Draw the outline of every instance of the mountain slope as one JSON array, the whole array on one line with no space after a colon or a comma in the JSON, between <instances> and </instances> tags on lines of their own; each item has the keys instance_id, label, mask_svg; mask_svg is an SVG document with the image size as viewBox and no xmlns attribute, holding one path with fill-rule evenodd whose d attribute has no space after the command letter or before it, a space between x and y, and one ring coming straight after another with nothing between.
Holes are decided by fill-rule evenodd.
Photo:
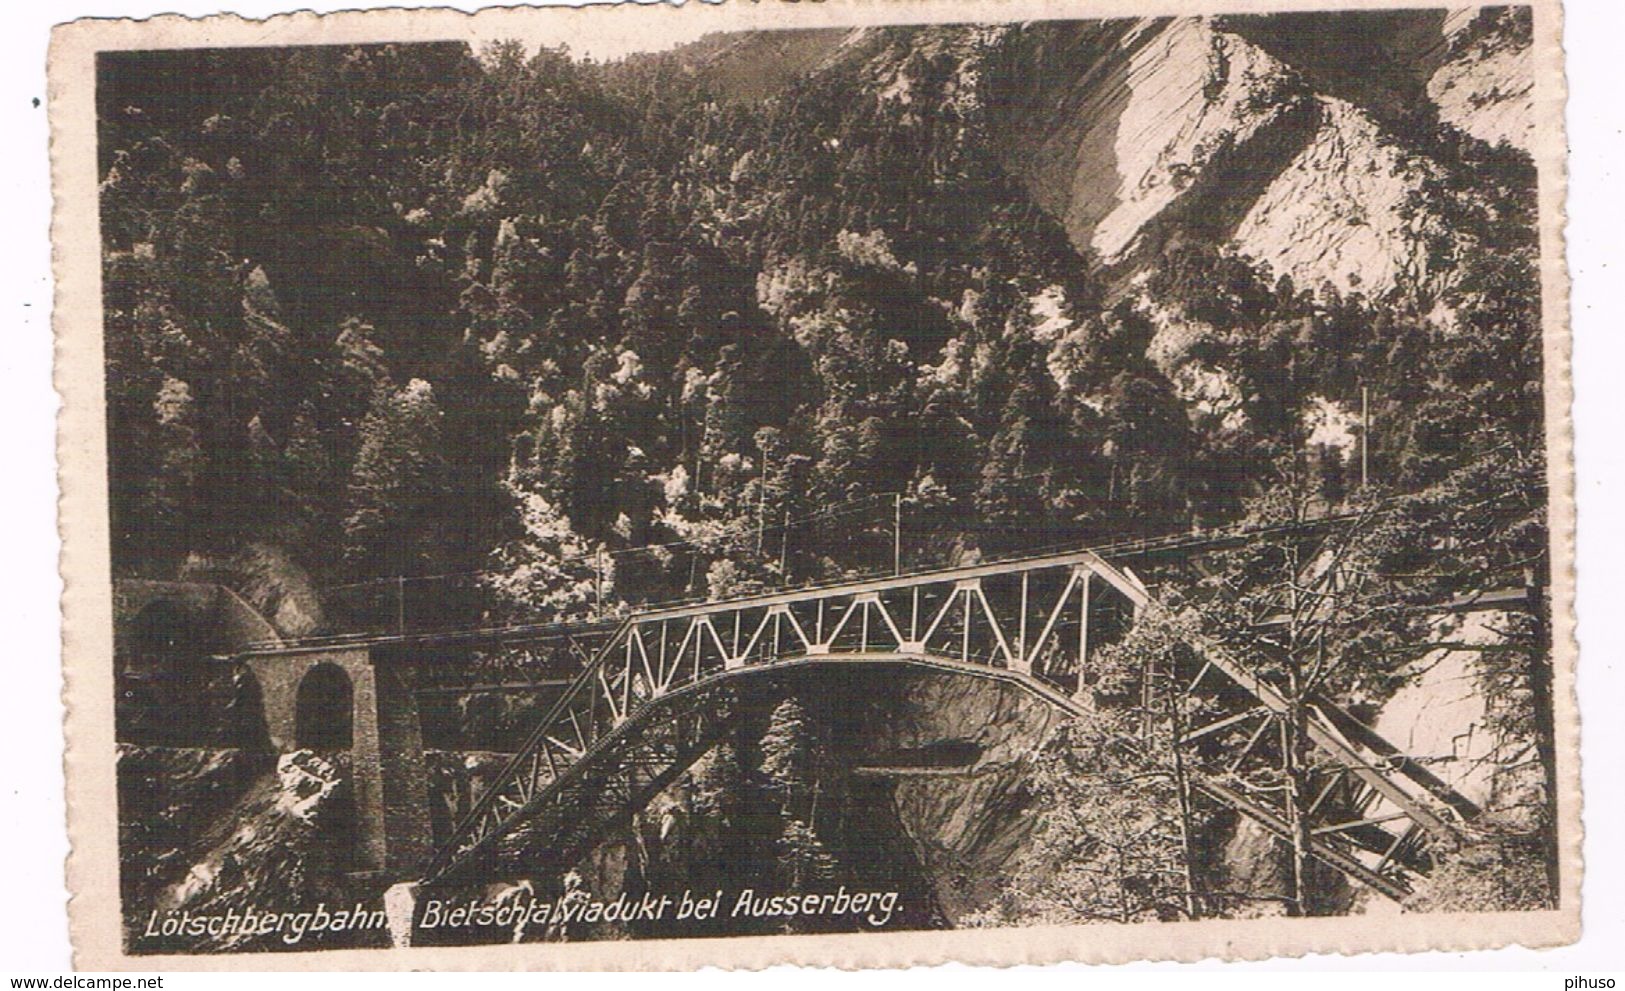
<instances>
[{"instance_id":1,"label":"mountain slope","mask_svg":"<svg viewBox=\"0 0 1625 991\"><path fill-rule=\"evenodd\" d=\"M1287 275L1299 286L1383 296L1393 291L1429 306L1448 280L1426 257L1449 208L1428 201L1426 189L1440 166L1430 159L1427 115L1491 145L1504 141L1527 151L1530 135L1528 12L1493 8L1452 12L1420 11L1036 23L995 28L890 29L907 44L882 44L877 32L782 32L722 38L684 56L686 69L728 97L762 101L803 76L839 74L857 81L878 100L909 100L909 57L951 58L976 88L994 152L1041 206L1061 222L1080 251L1109 269L1131 275L1154 260L1164 242L1182 236L1230 246L1274 276Z\"/></svg>"}]
</instances>

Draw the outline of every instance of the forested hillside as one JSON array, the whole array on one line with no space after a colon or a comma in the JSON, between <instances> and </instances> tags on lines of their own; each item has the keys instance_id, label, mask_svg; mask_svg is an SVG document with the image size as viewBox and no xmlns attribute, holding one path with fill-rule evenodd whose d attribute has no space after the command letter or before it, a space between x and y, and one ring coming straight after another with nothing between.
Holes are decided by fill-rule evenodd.
<instances>
[{"instance_id":1,"label":"forested hillside","mask_svg":"<svg viewBox=\"0 0 1625 991\"><path fill-rule=\"evenodd\" d=\"M733 36L606 66L508 43L475 53L455 44L103 55L99 92L114 572L160 576L270 546L323 585L481 572L478 611L566 617L609 606L890 566L895 492L911 562L1235 523L1288 474L1337 505L1359 489L1359 401L1370 396L1369 493L1467 493L1518 506L1513 545L1496 538L1500 566L1544 548L1541 371L1532 163L1514 142L1505 86L1462 102L1477 67L1501 65L1527 43L1527 12L1489 11L1439 24L1367 18L1400 40L1380 49L1451 99L1403 101L1351 87L1309 19L1071 23Z\"/></svg>"}]
</instances>

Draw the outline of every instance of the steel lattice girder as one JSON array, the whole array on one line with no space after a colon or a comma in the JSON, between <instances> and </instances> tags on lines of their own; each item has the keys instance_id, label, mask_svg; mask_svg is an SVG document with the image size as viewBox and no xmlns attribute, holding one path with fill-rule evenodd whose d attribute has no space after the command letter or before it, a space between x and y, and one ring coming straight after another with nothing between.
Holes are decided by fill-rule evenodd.
<instances>
[{"instance_id":1,"label":"steel lattice girder","mask_svg":"<svg viewBox=\"0 0 1625 991\"><path fill-rule=\"evenodd\" d=\"M671 697L670 712L644 712L642 718L624 722L615 733L605 735L593 752L533 796L513 817L519 824L509 830L488 832L435 880L468 874L476 865L493 860L564 869L586 854L611 823L627 820L716 743L732 727L738 711L730 684L721 683Z\"/></svg>"},{"instance_id":2,"label":"steel lattice girder","mask_svg":"<svg viewBox=\"0 0 1625 991\"><path fill-rule=\"evenodd\" d=\"M748 670L774 669L790 661L829 663L911 663L1012 678L1075 714L1084 712L1071 697L1080 689L1105 606L1091 589L1097 579L1132 616L1161 606L1135 578L1086 551L653 611L624 619L548 712L430 865L426 882L460 871L538 815L569 816L568 796L629 766L623 743L667 711L700 712L706 691ZM1314 746L1332 762L1351 798L1321 803L1317 810L1342 816L1318 820L1314 851L1321 859L1393 898L1405 888L1382 871L1422 866L1417 836L1454 844L1452 819L1476 812L1468 801L1324 699L1315 699L1307 727ZM1290 707L1282 694L1217 645L1192 634L1200 670L1180 674L1190 680L1186 695L1240 705L1198 728L1198 733L1218 740L1256 715L1260 721L1222 774L1202 767L1201 791L1278 832L1285 822L1284 805L1252 797L1245 778L1267 762L1269 730ZM556 858L577 849L600 817L580 810L566 848L551 848ZM1379 797L1396 813L1368 823L1353 813ZM684 750L677 750L661 774L676 776ZM1396 838L1381 825L1402 819L1409 824ZM1358 858L1359 851L1382 858L1375 869ZM663 754L646 759L651 768L668 760Z\"/></svg>"}]
</instances>

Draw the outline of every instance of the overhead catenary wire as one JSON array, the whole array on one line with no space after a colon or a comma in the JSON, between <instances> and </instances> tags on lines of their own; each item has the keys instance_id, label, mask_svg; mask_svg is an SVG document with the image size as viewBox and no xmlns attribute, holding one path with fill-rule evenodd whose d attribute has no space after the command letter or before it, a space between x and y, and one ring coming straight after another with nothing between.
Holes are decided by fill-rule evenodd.
<instances>
[{"instance_id":1,"label":"overhead catenary wire","mask_svg":"<svg viewBox=\"0 0 1625 991\"><path fill-rule=\"evenodd\" d=\"M877 523L893 523L900 526L900 512L903 502L916 503L918 499L900 491L886 491L851 499L822 511L761 527L757 521L740 521L714 534L640 545L601 552L608 558L615 558L688 546L703 548L724 544L732 538L755 538L758 533L775 533L806 524L843 516L857 515L865 510L860 507L891 510L884 521L877 516ZM425 575L387 576L319 587L319 592L332 592L383 585L394 586L425 582L500 577L511 573L504 569L480 569L470 571L437 573ZM1017 484L1040 479L1053 480L1058 469L1052 467L1001 477L1004 484ZM550 562L559 567L596 558L600 551L594 550L555 559ZM960 521L955 528L967 530L1005 530L1008 526ZM1076 528L1063 524L1024 524L1021 529L1041 529L1065 532ZM689 525L703 525L708 521L694 520Z\"/></svg>"},{"instance_id":2,"label":"overhead catenary wire","mask_svg":"<svg viewBox=\"0 0 1625 991\"><path fill-rule=\"evenodd\" d=\"M555 559L551 563L560 566L605 557L612 559L688 546L704 548L728 544L742 538L754 540L757 527L754 522L738 523L712 534L610 550L594 550ZM766 532L776 532L823 520L861 515L876 508L891 509L899 493L887 492L854 499L823 511L787 520L764 528ZM407 576L387 576L319 587L319 592L336 592L350 589L457 579L474 579L505 576L511 572L504 569L482 569L469 571Z\"/></svg>"},{"instance_id":3,"label":"overhead catenary wire","mask_svg":"<svg viewBox=\"0 0 1625 991\"><path fill-rule=\"evenodd\" d=\"M988 561L1008 560L1083 546L1104 553L1129 556L1222 543L1240 534L1259 536L1306 526L1317 527L1364 514L1386 515L1408 500L1402 496L1388 496L1368 502L1362 511L1350 513L1327 512L1319 516L1264 525L1240 523L1210 529L1192 526L1099 543L1092 542L1082 523L1021 523L1018 528L1026 532L1066 535L1066 539L1031 545L986 557ZM908 569L902 568L900 541L901 509L903 502L919 505L919 500L898 492L882 492L841 503L822 511L783 521L764 530L787 533L798 526L875 513L875 527L895 527L890 565L842 570L840 575L799 582L785 581L781 589L808 589L881 574L924 573L937 569L923 559ZM602 574L603 561L688 547L707 553L726 553L740 544L756 540L757 521L740 521L715 533L613 550L599 549L545 562L546 566L560 569L594 559L595 573ZM404 586L417 583L512 576L513 570L486 569L421 576L387 577L321 588L322 594L389 585L397 590L397 608L404 605ZM1008 526L957 520L953 528L960 531L1009 530ZM696 600L691 594L665 600L639 602L637 609ZM1054 475L1051 469L1010 477L1019 481Z\"/></svg>"},{"instance_id":4,"label":"overhead catenary wire","mask_svg":"<svg viewBox=\"0 0 1625 991\"><path fill-rule=\"evenodd\" d=\"M1202 532L1173 531L1157 536L1082 545L1067 542L990 557L984 563L1010 564L1040 559L1059 553L1086 550L1107 558L1126 557L1157 551L1192 550L1238 540L1324 527L1357 519L1364 514L1354 512L1262 525L1242 525ZM448 629L396 635L369 633L346 634L248 645L248 651L337 643L362 644L408 641L422 643L528 638L553 635L567 636L576 631L610 628L615 623L606 616L588 620L568 620ZM780 591L813 592L885 575L885 568L792 586ZM959 565L910 570L903 577L916 579L955 570ZM633 609L633 613L704 599L685 598L661 602L641 603ZM1372 511L1381 516L1393 511L1389 500L1382 500ZM714 601L725 603L730 599L725 598Z\"/></svg>"}]
</instances>

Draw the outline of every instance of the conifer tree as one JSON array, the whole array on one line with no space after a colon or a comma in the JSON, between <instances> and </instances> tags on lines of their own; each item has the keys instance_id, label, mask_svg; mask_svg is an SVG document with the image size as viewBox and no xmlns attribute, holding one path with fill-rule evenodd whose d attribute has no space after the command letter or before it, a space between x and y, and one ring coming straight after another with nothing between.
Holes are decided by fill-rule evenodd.
<instances>
[{"instance_id":1,"label":"conifer tree","mask_svg":"<svg viewBox=\"0 0 1625 991\"><path fill-rule=\"evenodd\" d=\"M760 770L766 790L776 797L788 815L810 816L813 792L816 787L815 738L808 714L800 702L791 696L783 700L774 710L760 744Z\"/></svg>"},{"instance_id":2,"label":"conifer tree","mask_svg":"<svg viewBox=\"0 0 1625 991\"><path fill-rule=\"evenodd\" d=\"M415 378L399 390L380 387L359 430L359 448L347 490L348 509L344 522L344 551L347 562L360 573L375 576L408 576L432 572L440 562L448 511L446 500L448 467L441 445L441 415L430 384Z\"/></svg>"}]
</instances>

